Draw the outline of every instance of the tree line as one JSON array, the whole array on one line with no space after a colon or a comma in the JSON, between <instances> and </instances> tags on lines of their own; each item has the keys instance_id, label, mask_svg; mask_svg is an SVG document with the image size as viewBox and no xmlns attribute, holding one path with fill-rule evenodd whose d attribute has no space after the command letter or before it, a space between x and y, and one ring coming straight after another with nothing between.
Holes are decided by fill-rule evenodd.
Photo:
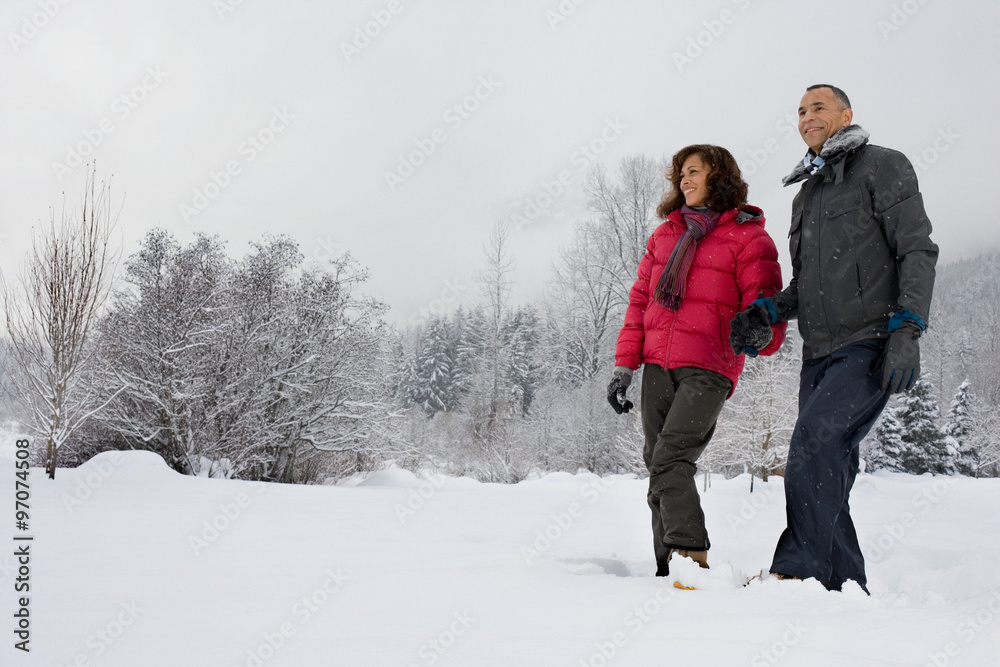
<instances>
[{"instance_id":1,"label":"tree line","mask_svg":"<svg viewBox=\"0 0 1000 667\"><path fill-rule=\"evenodd\" d=\"M623 159L613 174L597 165L586 180L587 211L556 259L546 295L530 305L510 302L509 226L498 220L485 246L476 303L399 329L385 322L386 305L361 295L368 272L347 254L324 263L306 262L292 238L264 236L242 258L232 258L220 237L200 233L184 245L164 229L150 231L111 281L116 256L107 248L113 223L109 186L91 178L79 215L67 214L39 237L18 282L4 281L3 302L8 334L0 348L10 415L37 436L39 455L54 476L56 462L72 466L105 449L144 449L159 452L171 467L186 474L286 482L316 482L394 464L500 482L515 482L538 470L643 474L641 425L636 414L616 416L603 398L628 297L666 182L664 161L637 154ZM894 400L862 447L867 468L993 477L999 474L997 407L1000 402L1000 326L1000 256L995 253L940 268L930 328L922 341L924 379L913 391ZM751 359L723 413L714 440L700 462L702 470L762 477L782 471L795 415L801 340L791 331L788 342L774 357Z\"/></svg>"}]
</instances>

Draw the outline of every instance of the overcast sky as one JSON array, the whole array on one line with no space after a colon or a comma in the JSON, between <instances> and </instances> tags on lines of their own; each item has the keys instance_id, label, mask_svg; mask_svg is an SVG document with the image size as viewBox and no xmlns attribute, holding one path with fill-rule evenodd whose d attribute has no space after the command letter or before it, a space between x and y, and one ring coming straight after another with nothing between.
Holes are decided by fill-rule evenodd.
<instances>
[{"instance_id":1,"label":"overcast sky","mask_svg":"<svg viewBox=\"0 0 1000 667\"><path fill-rule=\"evenodd\" d=\"M851 96L856 121L868 130L874 143L901 150L914 161L944 262L1000 246L1000 229L989 193L996 193L1000 98L997 85L999 2L867 0L479 1L385 0L350 2L239 0L153 2L136 0L4 0L0 52L0 262L6 275L17 268L30 245L31 226L48 221L50 206L79 200L87 162L96 157L100 175L113 174L113 193L124 204L119 221L127 256L150 228L165 227L187 242L196 229L220 234L237 257L265 233L290 233L312 260L349 251L372 272L367 292L388 302L395 321L406 321L424 309L474 302L485 242L497 218L535 215L529 224L517 225L510 241L519 301L533 300L544 290L552 262L585 212L581 185L594 161L614 170L621 157L640 152L660 159L693 142L726 146L744 166L752 202L763 208L788 276L787 230L791 190L779 184L806 150L794 127L794 113L806 85L823 82L841 86Z\"/></svg>"}]
</instances>

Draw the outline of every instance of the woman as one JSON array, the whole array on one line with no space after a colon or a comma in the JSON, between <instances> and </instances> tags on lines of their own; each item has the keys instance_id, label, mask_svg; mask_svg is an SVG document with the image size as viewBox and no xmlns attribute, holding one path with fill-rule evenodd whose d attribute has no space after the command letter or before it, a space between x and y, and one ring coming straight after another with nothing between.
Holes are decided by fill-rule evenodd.
<instances>
[{"instance_id":1,"label":"woman","mask_svg":"<svg viewBox=\"0 0 1000 667\"><path fill-rule=\"evenodd\" d=\"M744 364L744 353L770 355L784 342L786 323L762 329L762 337L736 352L729 341L731 319L760 296L768 297L782 288L776 246L765 230L762 209L747 205L748 188L732 155L725 148L709 145L691 145L674 154L668 176L671 186L656 211L664 221L651 235L634 284L616 348L616 366L607 397L617 413L627 412L633 404L624 397L634 370L644 363L641 392L641 414L645 436L644 459L650 478L647 500L651 510L657 576L667 576L670 554L675 551L707 568L707 554L710 544L695 482L696 462L710 440L725 400L732 394Z\"/></svg>"}]
</instances>

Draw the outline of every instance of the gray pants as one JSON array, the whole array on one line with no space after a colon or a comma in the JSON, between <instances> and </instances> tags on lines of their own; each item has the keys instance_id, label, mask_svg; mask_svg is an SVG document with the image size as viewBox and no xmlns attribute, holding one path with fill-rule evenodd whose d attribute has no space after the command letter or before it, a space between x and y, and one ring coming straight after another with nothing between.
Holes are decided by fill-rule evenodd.
<instances>
[{"instance_id":1,"label":"gray pants","mask_svg":"<svg viewBox=\"0 0 1000 667\"><path fill-rule=\"evenodd\" d=\"M666 574L667 560L671 549L709 550L710 544L694 476L697 470L696 462L713 435L718 417L732 387L731 381L720 373L692 367L666 369L654 364L646 364L643 371L641 395L641 411L645 438L644 461L650 475L647 499L651 510L655 554L659 573Z\"/></svg>"}]
</instances>

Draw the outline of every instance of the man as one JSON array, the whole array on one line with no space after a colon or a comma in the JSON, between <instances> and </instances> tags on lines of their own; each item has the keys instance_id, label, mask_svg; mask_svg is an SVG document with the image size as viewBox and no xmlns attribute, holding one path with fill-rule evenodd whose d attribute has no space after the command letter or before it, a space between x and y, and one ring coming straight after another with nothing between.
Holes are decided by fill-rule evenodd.
<instances>
[{"instance_id":1,"label":"man","mask_svg":"<svg viewBox=\"0 0 1000 667\"><path fill-rule=\"evenodd\" d=\"M930 239L931 225L925 213L914 170L904 154L867 143L869 133L853 123L853 111L844 91L826 84L808 87L798 109L798 129L809 149L803 161L784 180L784 184L803 183L793 202L790 235L793 275L788 288L768 299L758 299L731 321L733 349L749 346L764 327L797 317L804 343L799 398L799 414L791 439L785 478L787 526L779 540L770 571L781 578L816 578L831 590L840 590L845 581L854 580L867 592L864 561L850 514L849 496L859 465L859 444L885 407L891 393L909 390L919 376L919 336L926 327L932 293L938 248Z\"/></svg>"}]
</instances>

